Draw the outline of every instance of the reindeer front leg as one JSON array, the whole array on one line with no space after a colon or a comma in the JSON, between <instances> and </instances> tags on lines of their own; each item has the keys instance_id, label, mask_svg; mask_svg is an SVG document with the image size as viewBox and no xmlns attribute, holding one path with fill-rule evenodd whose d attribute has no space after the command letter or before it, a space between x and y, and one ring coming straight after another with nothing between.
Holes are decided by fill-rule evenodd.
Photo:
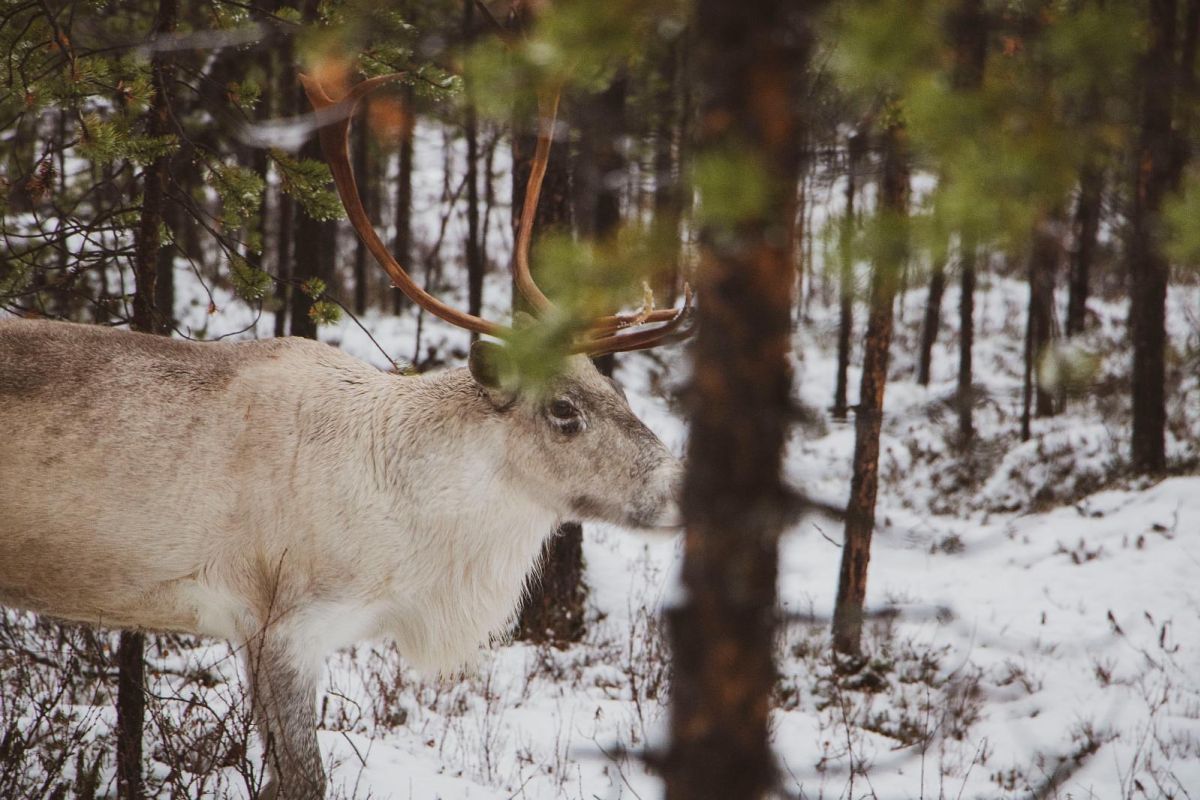
<instances>
[{"instance_id":1,"label":"reindeer front leg","mask_svg":"<svg viewBox=\"0 0 1200 800\"><path fill-rule=\"evenodd\" d=\"M324 800L326 783L315 727L316 697L319 670L311 669L309 659L298 657L293 646L283 637L268 631L250 639L244 651L251 684L251 694L255 719L265 746L268 781L261 796L267 800Z\"/></svg>"}]
</instances>

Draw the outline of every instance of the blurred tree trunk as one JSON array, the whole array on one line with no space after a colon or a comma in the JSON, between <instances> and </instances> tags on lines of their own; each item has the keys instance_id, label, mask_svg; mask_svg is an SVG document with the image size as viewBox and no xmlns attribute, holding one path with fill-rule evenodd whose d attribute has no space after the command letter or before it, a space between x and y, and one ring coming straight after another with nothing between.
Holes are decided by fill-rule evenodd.
<instances>
[{"instance_id":1,"label":"blurred tree trunk","mask_svg":"<svg viewBox=\"0 0 1200 800\"><path fill-rule=\"evenodd\" d=\"M367 107L364 103L354 123L355 133L353 158L355 173L368 217L374 224L377 216L375 205L377 177L371 167L370 149L371 143L370 128L368 122ZM356 315L362 316L367 309L368 287L368 277L372 258L363 240L356 236L353 268L354 278L353 309Z\"/></svg>"},{"instance_id":2,"label":"blurred tree trunk","mask_svg":"<svg viewBox=\"0 0 1200 800\"><path fill-rule=\"evenodd\" d=\"M798 117L818 2L759 0L733 4L720 0L698 0L695 21L698 95L702 98L699 139L705 158L730 159L746 168L745 180L760 183L746 194L763 198L731 216L709 217L702 226L697 337L693 346L694 370L689 402L691 431L683 503L686 522L682 605L669 611L673 655L671 743L664 765L667 800L764 798L776 785L775 761L768 740L769 705L776 674L774 663L778 542L786 516L787 495L781 477L782 456L791 414L789 352L795 273L782 232L801 152L803 125Z\"/></svg>"},{"instance_id":3,"label":"blurred tree trunk","mask_svg":"<svg viewBox=\"0 0 1200 800\"><path fill-rule=\"evenodd\" d=\"M1153 0L1149 3L1148 46L1140 66L1141 88L1140 130L1137 142L1126 259L1131 278L1130 318L1133 346L1132 395L1132 460L1134 469L1143 474L1160 473L1166 469L1165 435L1166 421L1165 392L1165 307L1170 265L1163 251L1159 232L1162 208L1167 195L1176 188L1187 157L1185 130L1175 130L1173 111L1178 83L1191 90L1193 83L1197 28L1200 23L1200 3L1194 0L1188 3L1182 40L1178 35L1178 5L1176 0ZM1176 64L1176 51L1182 41L1182 64Z\"/></svg>"},{"instance_id":4,"label":"blurred tree trunk","mask_svg":"<svg viewBox=\"0 0 1200 800\"><path fill-rule=\"evenodd\" d=\"M972 363L974 331L974 294L976 283L977 250L973 235L963 232L960 256L960 297L959 306L960 328L959 366L955 401L958 413L960 445L967 447L974 437L973 415L974 397L972 382L973 367Z\"/></svg>"},{"instance_id":5,"label":"blurred tree trunk","mask_svg":"<svg viewBox=\"0 0 1200 800\"><path fill-rule=\"evenodd\" d=\"M909 189L909 174L906 135L901 123L893 120L883 132L882 145L883 154L881 196L880 201L887 239L872 268L868 318L858 410L856 414L853 471L832 631L834 650L851 659L845 665L850 668L859 663L870 548L875 521L875 508L878 483L878 463L889 350L892 336L894 307L898 284L907 256L907 209Z\"/></svg>"},{"instance_id":6,"label":"blurred tree trunk","mask_svg":"<svg viewBox=\"0 0 1200 800\"><path fill-rule=\"evenodd\" d=\"M849 137L847 147L847 180L845 192L844 216L840 230L839 319L837 346L837 367L834 402L831 416L838 420L845 420L848 412L847 389L853 319L853 303L855 291L853 240L856 227L855 197L857 189L857 173L865 148L865 134L856 129Z\"/></svg>"},{"instance_id":7,"label":"blurred tree trunk","mask_svg":"<svg viewBox=\"0 0 1200 800\"><path fill-rule=\"evenodd\" d=\"M959 439L962 446L967 447L974 438L973 409L974 405L973 380L974 297L976 283L977 245L974 231L960 231L960 300L959 304L960 350L956 397L959 425ZM981 0L959 0L947 17L948 35L955 52L953 79L956 88L963 91L977 91L982 85L987 53L988 20Z\"/></svg>"},{"instance_id":8,"label":"blurred tree trunk","mask_svg":"<svg viewBox=\"0 0 1200 800\"><path fill-rule=\"evenodd\" d=\"M406 84L402 89L403 96L404 124L399 145L395 211L395 227L396 231L393 250L399 263L409 269L412 262L412 190L413 168L413 139L415 128L414 94L411 86ZM399 315L405 308L407 297L399 289L391 288L393 314Z\"/></svg>"},{"instance_id":9,"label":"blurred tree trunk","mask_svg":"<svg viewBox=\"0 0 1200 800\"><path fill-rule=\"evenodd\" d=\"M603 92L581 98L577 104L576 123L579 133L576 152L572 161L571 185L576 233L581 237L601 243L615 234L621 223L621 201L622 177L628 169L619 145L625 130L627 76L620 71ZM612 376L615 365L615 354L608 354L594 359L602 374Z\"/></svg>"},{"instance_id":10,"label":"blurred tree trunk","mask_svg":"<svg viewBox=\"0 0 1200 800\"><path fill-rule=\"evenodd\" d=\"M545 543L540 557L541 571L533 579L518 621L517 636L527 641L563 644L579 640L584 632L583 619L586 591L583 582L582 527L576 522L562 524ZM557 231L569 232L571 224L570 168L565 143L557 141L552 146L534 224L534 243L542 235ZM536 144L536 136L526 125L518 123L512 142L513 158L512 208L514 241ZM518 295L514 286L514 308L531 311Z\"/></svg>"},{"instance_id":11,"label":"blurred tree trunk","mask_svg":"<svg viewBox=\"0 0 1200 800\"><path fill-rule=\"evenodd\" d=\"M1096 250L1101 212L1104 183L1104 174L1099 168L1090 167L1083 170L1075 217L1075 246L1071 253L1068 303L1065 330L1067 338L1083 334L1086 326L1086 305L1089 295L1091 272Z\"/></svg>"},{"instance_id":12,"label":"blurred tree trunk","mask_svg":"<svg viewBox=\"0 0 1200 800\"><path fill-rule=\"evenodd\" d=\"M1061 222L1060 211L1056 210L1040 217L1035 224L1028 271L1029 293L1025 347L1024 381L1022 427L1022 441L1031 437L1031 416L1046 417L1055 414L1053 394L1043 385L1037 366L1053 339L1053 296L1060 246L1056 233Z\"/></svg>"},{"instance_id":13,"label":"blurred tree trunk","mask_svg":"<svg viewBox=\"0 0 1200 800\"><path fill-rule=\"evenodd\" d=\"M478 121L475 107L468 98L466 102L464 126L467 149L466 155L467 231L465 249L468 278L468 312L476 316L481 315L485 264L481 247L480 232L478 178ZM475 0L463 0L462 36L465 44L470 44L474 35ZM472 332L469 339L473 342L479 338L477 333Z\"/></svg>"},{"instance_id":14,"label":"blurred tree trunk","mask_svg":"<svg viewBox=\"0 0 1200 800\"><path fill-rule=\"evenodd\" d=\"M655 277L655 291L663 306L674 305L677 297L681 249L680 242L683 200L677 154L682 150L684 117L681 108L678 73L686 36L682 35L668 49L661 62L660 73L662 84L655 100L657 111L654 134L654 205L652 229L656 251L664 258L662 271Z\"/></svg>"},{"instance_id":15,"label":"blurred tree trunk","mask_svg":"<svg viewBox=\"0 0 1200 800\"><path fill-rule=\"evenodd\" d=\"M167 202L165 194L170 175L170 154L162 154L144 169L142 185L143 197L141 216L135 239L133 267L135 282L131 327L140 332L170 335L172 308L159 309L155 304L159 298L156 287L162 253L160 231ZM136 631L124 631L120 634L117 658L118 668L117 713L117 796L122 800L140 800L144 795L142 765L145 698L144 634ZM160 47L151 58L151 73L154 86L154 95L147 117L147 135L165 136L173 131L170 108L174 85L173 50ZM159 0L151 38L159 39L174 33L178 19L178 0Z\"/></svg>"},{"instance_id":16,"label":"blurred tree trunk","mask_svg":"<svg viewBox=\"0 0 1200 800\"><path fill-rule=\"evenodd\" d=\"M935 343L940 325L940 313L946 283L945 260L943 256L935 256L931 271L928 296L922 328L918 367L918 383L923 386L928 386L931 375L932 348Z\"/></svg>"}]
</instances>

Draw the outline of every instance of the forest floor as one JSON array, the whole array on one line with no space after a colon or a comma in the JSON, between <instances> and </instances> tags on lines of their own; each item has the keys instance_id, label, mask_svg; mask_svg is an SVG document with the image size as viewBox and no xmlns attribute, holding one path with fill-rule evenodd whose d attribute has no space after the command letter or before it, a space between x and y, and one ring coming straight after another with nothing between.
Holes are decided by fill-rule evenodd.
<instances>
[{"instance_id":1,"label":"forest floor","mask_svg":"<svg viewBox=\"0 0 1200 800\"><path fill-rule=\"evenodd\" d=\"M966 451L958 445L952 400L957 363L956 292L948 290L930 387L916 385L914 364L925 292L911 291L902 301L887 392L878 518L869 581L868 666L850 678L834 674L827 635L840 557L841 523L815 516L797 523L782 539L780 674L771 724L784 793L804 798L1200 797L1200 325L1200 292L1193 287L1171 292L1170 456L1177 474L1155 484L1126 477L1128 349L1122 308L1095 301L1093 327L1077 351L1092 370L1092 388L1053 419L1035 420L1030 442L1019 439L1025 285L995 278L978 293L976 443ZM648 798L661 796L661 783L640 757L664 744L669 676L661 619L673 596L682 551L680 537L655 537L587 524L585 550L590 616L584 641L565 650L498 641L464 675L446 679L417 675L387 643L365 644L331 659L322 701L320 741L340 797L457 800L464 798ZM225 645L165 637L152 649L151 762L162 795L245 797L259 751L246 734L241 680ZM830 504L844 504L850 480L853 425L827 421L834 376L835 317L815 312L796 332L796 398L812 411L810 422L794 431L785 466L795 488ZM32 742L23 769L80 774L93 767L103 787L111 772L99 753L114 719L105 693L82 668L63 691L40 666L26 671L19 692L9 660L0 721L25 720L38 708L57 708L56 725L71 720L71 746ZM687 433L672 393L686 379L685 354L679 348L659 354L622 356L618 372L636 412L680 454ZM10 613L6 630L31 652L77 653L85 643ZM412 320L370 315L362 321L389 353L412 347ZM192 325L235 331L247 322L236 304L219 302L213 318L202 303L185 308ZM326 338L379 365L385 362L360 327L346 321ZM450 362L467 335L427 322L424 335ZM857 370L851 370L851 402L857 393Z\"/></svg>"}]
</instances>

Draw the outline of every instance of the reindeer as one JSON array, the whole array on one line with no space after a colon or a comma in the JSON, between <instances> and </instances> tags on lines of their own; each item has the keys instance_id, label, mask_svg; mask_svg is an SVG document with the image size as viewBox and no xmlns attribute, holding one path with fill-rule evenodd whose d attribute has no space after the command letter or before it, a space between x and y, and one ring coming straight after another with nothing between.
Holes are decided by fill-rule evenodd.
<instances>
[{"instance_id":1,"label":"reindeer","mask_svg":"<svg viewBox=\"0 0 1200 800\"><path fill-rule=\"evenodd\" d=\"M232 640L245 660L256 722L265 742L267 783L263 796L283 800L324 798L326 781L314 726L318 679L326 656L361 639L388 636L418 669L451 671L509 623L543 541L561 519L587 519L643 529L675 527L681 465L630 409L621 392L594 368L587 355L649 347L678 334L690 303L678 308L602 317L583 330L555 378L532 384L507 345L480 339L471 347L468 367L413 378L382 372L325 344L294 338L238 343L199 343L61 322L8 319L0 327L0 604L105 627L183 632ZM420 288L384 247L363 210L348 157L349 119L366 93L397 75L360 82L336 103L314 79L303 80L321 121L320 140L350 221L396 285L425 310L465 329L505 339L511 330L447 306ZM528 270L530 231L550 146L556 97L545 106L514 259L515 284L535 310L552 310Z\"/></svg>"}]
</instances>

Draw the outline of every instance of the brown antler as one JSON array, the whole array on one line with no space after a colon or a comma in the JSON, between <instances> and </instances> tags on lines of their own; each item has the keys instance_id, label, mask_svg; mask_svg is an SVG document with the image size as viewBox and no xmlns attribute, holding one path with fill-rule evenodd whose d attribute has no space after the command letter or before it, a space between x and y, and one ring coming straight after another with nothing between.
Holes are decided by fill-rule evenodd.
<instances>
[{"instance_id":1,"label":"brown antler","mask_svg":"<svg viewBox=\"0 0 1200 800\"><path fill-rule=\"evenodd\" d=\"M357 105L368 93L379 86L403 78L402 72L364 80L353 87L339 100L333 100L315 78L302 74L298 76L316 113L321 147L330 168L334 183L352 226L397 287L415 303L437 317L463 328L480 334L499 335L507 329L503 326L462 311L442 302L419 286L396 260L379 238L362 204L349 157L349 128Z\"/></svg>"},{"instance_id":2,"label":"brown antler","mask_svg":"<svg viewBox=\"0 0 1200 800\"><path fill-rule=\"evenodd\" d=\"M553 92L538 93L539 131L518 228L514 262L514 283L521 294L536 310L544 312L554 306L538 286L532 276L529 259L532 230L552 144L560 93L557 88ZM595 355L650 347L677 331L690 309L691 290L685 285L685 304L679 309L650 310L639 314L606 316L592 322L587 335L578 345L577 350ZM658 327L620 334L615 331L654 323L666 323Z\"/></svg>"},{"instance_id":3,"label":"brown antler","mask_svg":"<svg viewBox=\"0 0 1200 800\"><path fill-rule=\"evenodd\" d=\"M443 320L477 333L502 336L508 328L446 305L419 286L395 259L377 235L361 202L349 156L349 128L358 103L378 86L403 78L402 73L369 78L355 85L340 99L332 100L316 78L301 74L300 79L317 116L320 141L337 190L353 227L398 288L418 305ZM685 304L678 309L645 311L639 314L605 316L593 322L572 350L595 355L648 348L677 335L690 309L691 291L685 285ZM514 262L514 282L521 294L539 312L546 312L554 306L533 280L528 261L533 222L550 152L559 96L556 92L539 95L539 136L518 229ZM641 326L654 323L663 323L649 329Z\"/></svg>"}]
</instances>

